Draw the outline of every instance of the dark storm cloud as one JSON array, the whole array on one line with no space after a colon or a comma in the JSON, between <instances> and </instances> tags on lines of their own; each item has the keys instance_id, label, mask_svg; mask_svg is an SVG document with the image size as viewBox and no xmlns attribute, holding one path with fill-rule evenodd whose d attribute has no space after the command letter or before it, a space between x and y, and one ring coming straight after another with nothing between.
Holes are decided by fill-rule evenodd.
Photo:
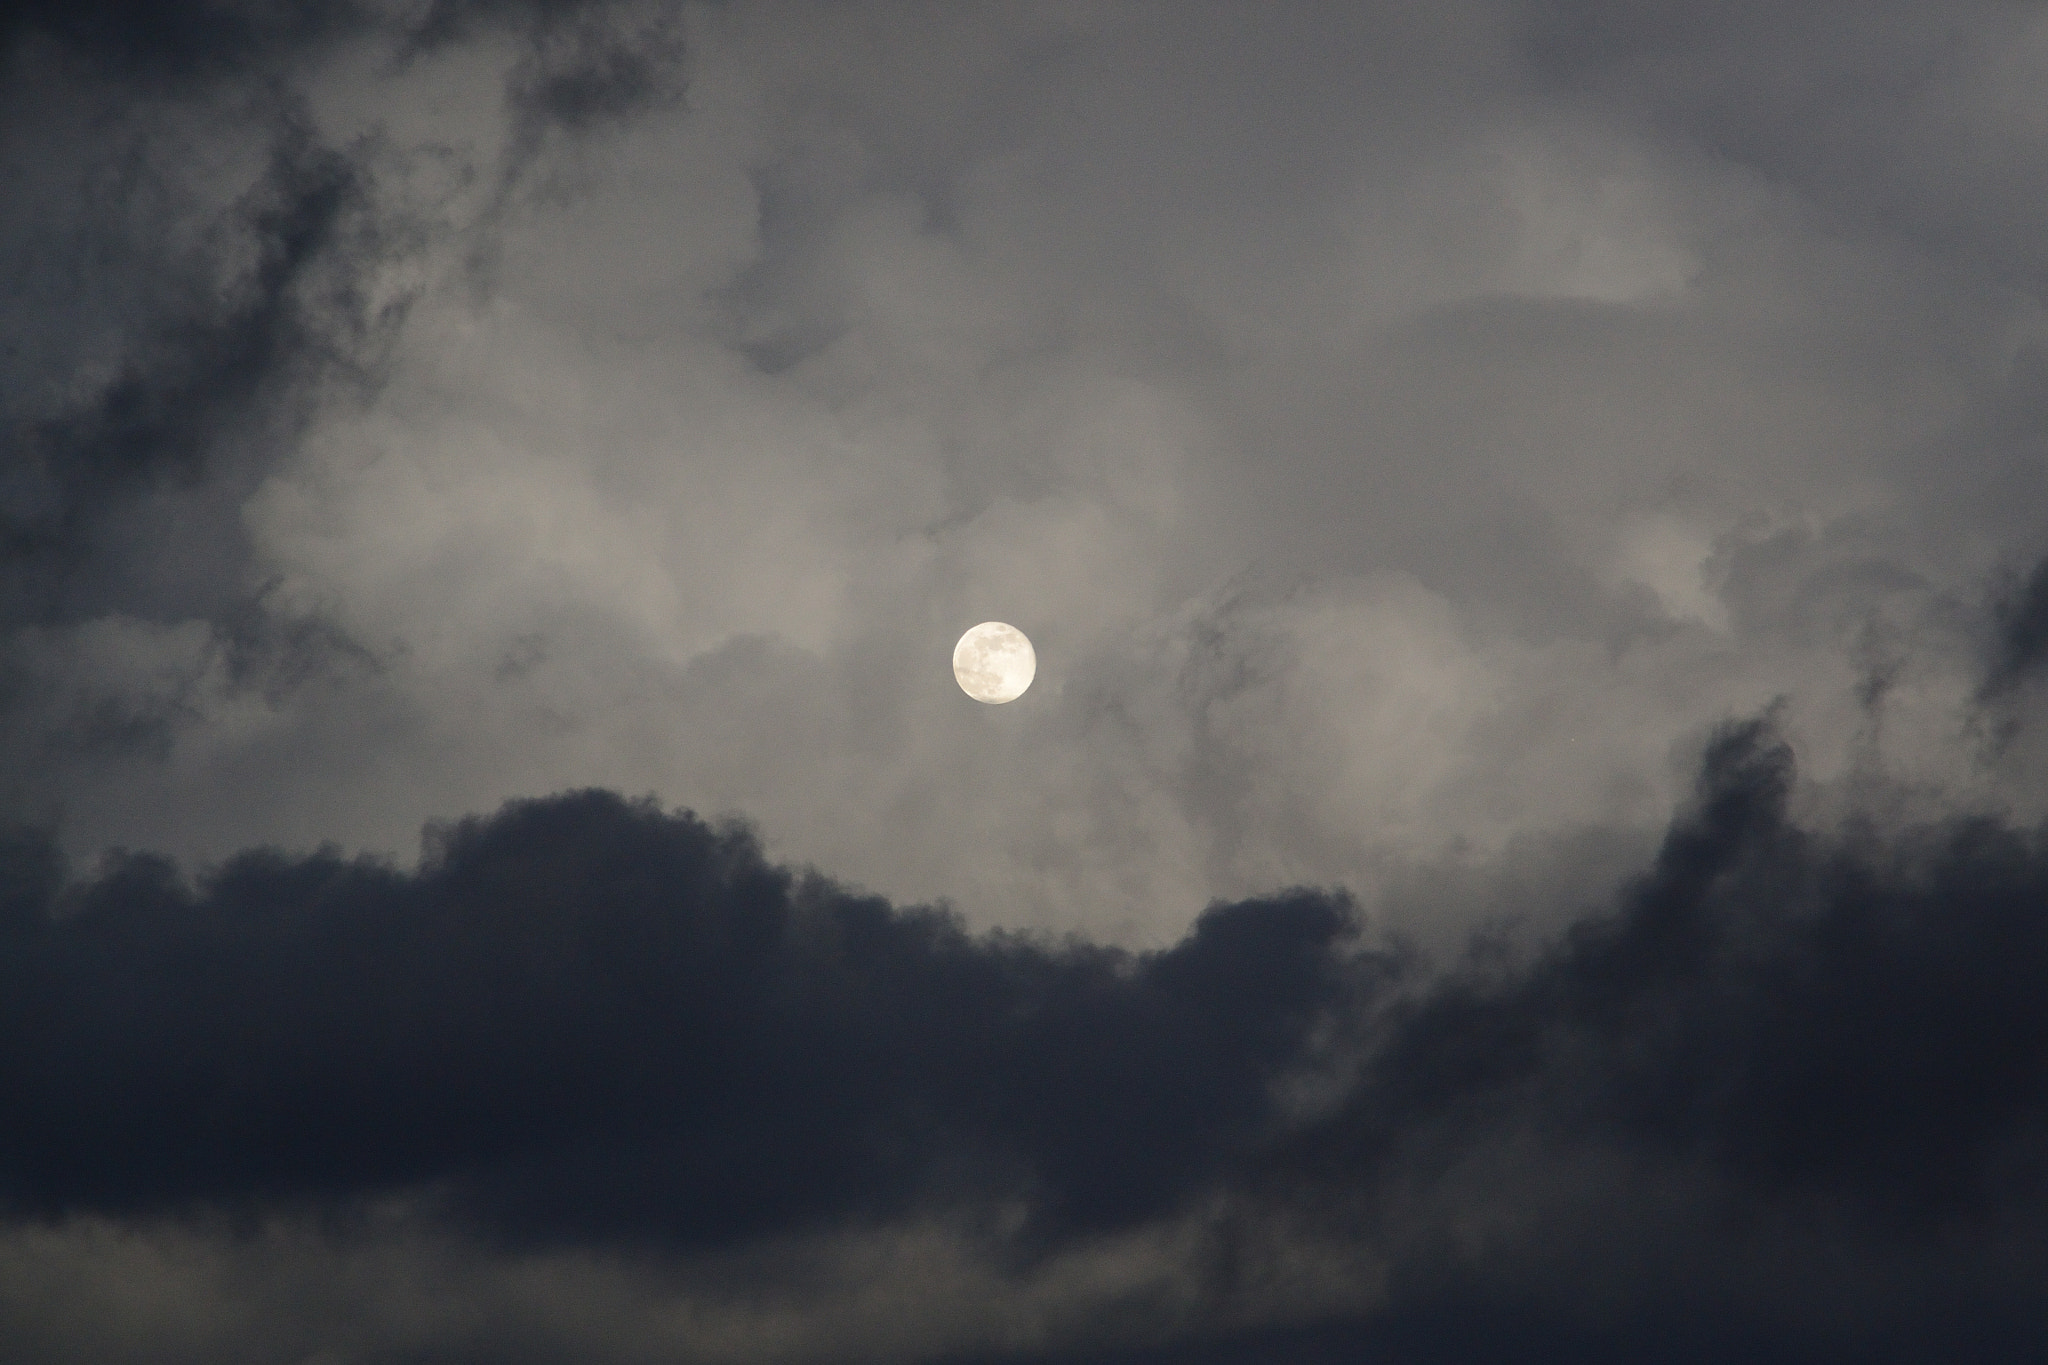
<instances>
[{"instance_id":1,"label":"dark storm cloud","mask_svg":"<svg viewBox=\"0 0 2048 1365\"><path fill-rule=\"evenodd\" d=\"M1876 1215L1912 1220L1989 1206L1999 1159L2048 1114L2048 1005L2037 985L2048 960L2048 849L2039 834L1968 820L1886 841L1867 831L1828 841L1787 820L1792 755L1761 722L1725 731L1708 751L1694 813L1671 831L1657 862L1614 917L1582 923L1528 970L1447 982L1401 1012L1347 1115L1326 1130L1339 1168L1417 1116L1447 1114L1482 1097L1504 1098L1561 1134L1617 1135L1648 1150L1704 1161L1759 1191L1814 1190L1844 1198Z\"/></svg>"},{"instance_id":2,"label":"dark storm cloud","mask_svg":"<svg viewBox=\"0 0 2048 1365\"><path fill-rule=\"evenodd\" d=\"M50 861L31 844L15 851L8 932L4 1073L21 1106L0 1158L6 1192L20 1211L141 1210L195 1200L340 1196L439 1180L484 1224L537 1236L716 1241L839 1218L900 1213L921 1198L1028 1190L1045 1229L1119 1225L1168 1210L1275 1121L1269 1081L1294 1062L1341 984L1332 948L1351 922L1343 902L1305 894L1217 909L1176 949L1136 959L1104 949L970 938L944 914L905 911L767 866L749 837L594 793L524 804L448 830L419 876L333 859L250 854L191 891L161 861L132 857L46 906Z\"/></svg>"},{"instance_id":3,"label":"dark storm cloud","mask_svg":"<svg viewBox=\"0 0 2048 1365\"><path fill-rule=\"evenodd\" d=\"M1619 1359L1775 1351L1779 1358L1915 1359L1962 1331L1993 1359L2024 1359L2042 1344L2021 1287L2039 1273L2048 1216L2041 1151L2048 1134L2048 1006L2039 988L2048 959L2048 840L1986 820L1957 820L1885 836L1867 827L1825 837L1788 819L1792 754L1764 722L1726 728L1708 748L1692 812L1674 825L1657 860L1612 915L1585 920L1525 967L1477 963L1393 1009L1348 1104L1289 1151L1289 1169L1358 1191L1365 1223L1391 1222L1407 1182L1437 1179L1480 1151L1530 1146L1547 1153L1481 1199L1512 1210L1586 1152L1631 1194L1584 1192L1536 1218L1525 1262L1491 1280L1437 1246L1416 1251L1416 1326L1427 1330L1389 1358L1435 1360L1490 1342ZM1792 1246L1828 1247L1865 1286L1889 1275L1891 1303L1816 1309L1844 1292L1817 1263L1781 1266L1774 1291L1752 1283L1730 1304L1699 1285L1745 1280L1744 1264L1784 1260ZM1595 1301L1599 1282L1629 1286L1618 1300L1560 1308L1559 1281ZM1645 1169L1687 1188L1677 1216ZM1348 1340L1383 1343L1400 1316ZM1531 1263L1562 1254L1566 1269L1547 1273ZM1473 1216L1452 1199L1438 1216ZM1638 1256L1661 1271L1618 1268Z\"/></svg>"},{"instance_id":4,"label":"dark storm cloud","mask_svg":"<svg viewBox=\"0 0 2048 1365\"><path fill-rule=\"evenodd\" d=\"M2048 1248L2048 1002L2048 839L1983 821L1957 821L1886 842L1866 831L1825 839L1789 821L1790 753L1763 722L1724 729L1707 752L1694 806L1614 914L1586 919L1530 963L1506 965L1487 954L1388 1007L1347 1101L1272 1151L1262 1173L1289 1191L1287 1199L1396 1247L1392 1307L1360 1319L1229 1335L1206 1343L973 1358L1081 1362L1320 1360L1917 1360L1952 1350L2002 1362L2036 1358L2043 1345L2034 1294ZM1465 1186L1460 1169L1506 1153L1504 1182Z\"/></svg>"},{"instance_id":5,"label":"dark storm cloud","mask_svg":"<svg viewBox=\"0 0 2048 1365\"><path fill-rule=\"evenodd\" d=\"M1494 950L1433 978L1404 955L1360 951L1346 902L1306 892L1211 909L1174 949L1146 955L966 932L943 912L904 910L767 864L748 835L596 792L518 804L440 832L419 874L333 857L249 853L188 888L163 861L133 856L65 889L48 848L25 837L7 846L0 1070L14 1117L0 1146L0 1184L18 1214L317 1204L401 1188L430 1188L461 1225L525 1243L720 1245L784 1230L882 1222L922 1209L1025 1200L1029 1242L1157 1220L1221 1189L1387 1251L1409 1284L1362 1342L1473 1303L1566 1341L1676 1338L1700 1313L1627 1276L1649 1218L1562 1174L1582 1167L1679 1182L1688 1212L1653 1234L1735 1305L1726 1330L1769 1334L1784 1306L1741 1286L1757 1242L1823 1235L1854 1274L1981 1235L1993 1261L1978 1308L1995 1333L2016 1331L2007 1242L2043 1240L2041 1144L2048 1114L2048 841L1986 820L1824 836L1789 819L1792 756L1765 720L1725 728L1708 747L1693 805L1622 900L1526 960ZM1903 1282L1879 1317L1903 1342L1969 1299L1932 1270ZM1491 1206L1526 1218L1505 1270L1447 1249L1449 1228ZM1458 1172L1518 1152L1508 1186L1475 1195ZM1824 1346L1869 1345L1852 1324L1792 1324ZM1627 1311L1590 1326L1591 1303L1618 1292ZM1579 1259L1532 1271L1553 1239ZM1334 1099L1282 1101L1312 1080Z\"/></svg>"}]
</instances>

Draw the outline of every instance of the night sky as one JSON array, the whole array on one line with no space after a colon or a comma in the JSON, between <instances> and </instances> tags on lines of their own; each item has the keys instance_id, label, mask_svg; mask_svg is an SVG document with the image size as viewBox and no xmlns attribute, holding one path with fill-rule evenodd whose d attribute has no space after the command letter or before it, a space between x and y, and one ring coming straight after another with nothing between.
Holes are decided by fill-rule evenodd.
<instances>
[{"instance_id":1,"label":"night sky","mask_svg":"<svg viewBox=\"0 0 2048 1365\"><path fill-rule=\"evenodd\" d=\"M2048 1356L2048 4L1977 0L887 3L877 0L15 0L0 4L0 1360L52 1365L1117 1365L2038 1361ZM981 706L952 680L953 641L992 618L1031 636L1038 678L1016 702Z\"/></svg>"}]
</instances>

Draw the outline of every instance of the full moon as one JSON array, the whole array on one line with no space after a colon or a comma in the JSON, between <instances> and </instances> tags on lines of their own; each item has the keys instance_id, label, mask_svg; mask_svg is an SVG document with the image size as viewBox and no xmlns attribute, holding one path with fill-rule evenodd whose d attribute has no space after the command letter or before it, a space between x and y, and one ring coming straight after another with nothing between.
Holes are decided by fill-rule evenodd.
<instances>
[{"instance_id":1,"label":"full moon","mask_svg":"<svg viewBox=\"0 0 2048 1365\"><path fill-rule=\"evenodd\" d=\"M954 676L965 693L978 701L991 704L1008 703L1024 693L1035 677L1036 655L1028 638L1013 626L992 620L970 628L957 642L952 656Z\"/></svg>"}]
</instances>

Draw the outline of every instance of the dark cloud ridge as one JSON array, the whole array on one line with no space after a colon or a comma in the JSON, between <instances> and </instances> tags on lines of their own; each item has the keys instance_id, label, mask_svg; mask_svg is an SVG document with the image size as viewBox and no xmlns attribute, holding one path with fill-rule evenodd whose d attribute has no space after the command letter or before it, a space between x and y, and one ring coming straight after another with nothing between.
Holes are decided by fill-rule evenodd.
<instances>
[{"instance_id":1,"label":"dark cloud ridge","mask_svg":"<svg viewBox=\"0 0 2048 1365\"><path fill-rule=\"evenodd\" d=\"M1986 1210L2009 1191L1997 1183L2012 1145L2037 1141L2048 1106L2048 1006L2037 986L2048 955L2048 847L2042 835L1978 817L1888 834L1866 824L1831 838L1798 828L1785 813L1794 773L1790 749L1760 720L1723 730L1706 752L1693 811L1673 825L1655 866L1626 895L1618 913L1581 922L1535 962L1503 974L1457 973L1401 1006L1348 1111L1321 1129L1338 1169L1357 1169L1368 1141L1462 1106L1494 1104L1493 1118L1534 1119L1560 1139L1614 1141L1705 1163L1765 1197L1821 1193L1884 1220L1929 1221Z\"/></svg>"},{"instance_id":2,"label":"dark cloud ridge","mask_svg":"<svg viewBox=\"0 0 2048 1365\"><path fill-rule=\"evenodd\" d=\"M536 1235L720 1240L833 1218L897 1213L948 1180L1033 1191L1046 1226L1119 1224L1160 1212L1273 1121L1266 1082L1302 1053L1309 1030L1340 984L1332 949L1352 924L1343 900L1303 893L1214 910L1175 950L1138 958L1096 947L970 937L945 913L905 910L767 865L749 836L597 791L526 803L448 829L417 876L335 857L250 853L189 889L162 860L133 856L50 902L48 855L24 845L10 904L5 1083L24 1102L0 1160L8 1197L22 1211L133 1210L211 1200L330 1198L440 1179L481 1223Z\"/></svg>"},{"instance_id":3,"label":"dark cloud ridge","mask_svg":"<svg viewBox=\"0 0 2048 1365\"><path fill-rule=\"evenodd\" d=\"M1839 1225L1852 1246L1930 1251L1961 1228L2042 1241L2042 1121L2048 1114L2048 844L2040 833L1972 819L1889 834L1801 830L1787 815L1792 756L1763 720L1726 728L1707 750L1694 803L1623 900L1525 961L1479 958L1436 976L1402 954L1365 949L1345 898L1306 890L1211 909L1175 948L1149 954L967 931L944 910L904 909L768 863L750 834L595 790L522 803L438 831L417 873L337 856L248 852L190 886L164 860L134 854L68 886L47 843L20 836L5 849L0 1074L14 1117L0 1138L0 1190L17 1215L346 1204L380 1191L424 1191L463 1226L517 1240L694 1246L1018 1200L1030 1210L1021 1247L1154 1220L1224 1189L1379 1238L1461 1160L1533 1135L1539 1149L1686 1173L1732 1212L1683 1235L1744 1245L1735 1226ZM1343 1075L1336 1099L1304 1110L1281 1081ZM1590 1206L1541 1216L1593 1225L1617 1215Z\"/></svg>"}]
</instances>

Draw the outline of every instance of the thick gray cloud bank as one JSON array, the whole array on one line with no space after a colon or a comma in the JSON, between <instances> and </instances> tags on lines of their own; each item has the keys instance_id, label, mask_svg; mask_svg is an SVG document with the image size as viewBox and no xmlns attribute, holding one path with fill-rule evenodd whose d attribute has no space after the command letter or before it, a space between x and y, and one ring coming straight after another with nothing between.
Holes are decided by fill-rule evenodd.
<instances>
[{"instance_id":1,"label":"thick gray cloud bank","mask_svg":"<svg viewBox=\"0 0 2048 1365\"><path fill-rule=\"evenodd\" d=\"M1456 1359L1505 1351L1641 1358L2038 1357L2024 1305L2042 1266L2043 929L2048 552L2048 11L2037 4L953 4L481 0L55 4L21 0L0 9L0 810L5 819L0 1284L8 1355L83 1360ZM960 630L989 618L1023 627L1041 662L1032 691L995 709L961 696L946 663Z\"/></svg>"},{"instance_id":2,"label":"thick gray cloud bank","mask_svg":"<svg viewBox=\"0 0 2048 1365\"><path fill-rule=\"evenodd\" d=\"M1498 1316L1489 1353L1529 1340L1621 1358L1687 1341L1707 1321L1731 1344L1916 1360L1967 1328L1977 1359L2028 1359L2042 1348L2038 1282L2048 1263L2048 914L2048 837L1978 820L1822 838L1788 820L1791 753L1763 721L1716 735L1690 806L1615 904L1530 956L1482 952L1435 976L1410 954L1364 947L1347 898L1306 892L1211 907L1174 948L1144 954L964 930L953 916L906 910L768 865L749 836L595 792L530 802L443 830L417 874L328 856L243 855L189 888L159 859L133 858L65 887L46 843L8 849L0 1078L11 1098L0 1185L21 1240L56 1239L88 1278L65 1305L14 1297L15 1345L97 1329L64 1313L151 1271L107 1256L103 1219L190 1238L229 1218L218 1257L266 1256L264 1220L326 1227L328 1257L404 1263L421 1238L457 1239L469 1264L435 1312L387 1322L395 1283L348 1283L343 1358L400 1359L459 1347L495 1359L638 1358L650 1336L684 1357L845 1358L1006 1346L1018 1297L1042 1296L1039 1349L1058 1359L1306 1315L1335 1349L1453 1360L1475 1349L1470 1321L1392 1346L1403 1326L1470 1305ZM880 1333L842 1298L916 1294L879 1267L804 1242L900 1238L904 1227L946 1228L947 1256L987 1276L964 1306ZM552 1301L494 1316L490 1288L547 1256L630 1279L666 1262L674 1277L590 1323ZM159 1359L198 1349L251 1270L196 1286ZM236 1350L263 1359L316 1330L320 1315L219 1328ZM840 1340L822 1351L793 1326L733 1342L719 1319L780 1298L779 1313Z\"/></svg>"}]
</instances>

